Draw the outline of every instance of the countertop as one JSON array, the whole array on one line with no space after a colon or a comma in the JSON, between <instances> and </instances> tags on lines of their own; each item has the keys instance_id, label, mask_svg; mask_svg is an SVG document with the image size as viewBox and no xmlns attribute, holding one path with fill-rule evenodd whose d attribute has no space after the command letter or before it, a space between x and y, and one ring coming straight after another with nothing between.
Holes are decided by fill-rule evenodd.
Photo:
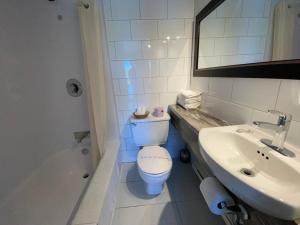
<instances>
[{"instance_id":1,"label":"countertop","mask_svg":"<svg viewBox=\"0 0 300 225\"><path fill-rule=\"evenodd\" d=\"M226 126L231 125L225 121L221 120L210 115L204 112L199 109L191 109L187 110L177 105L171 105L170 104L169 109L170 114L174 113L178 117L179 117L189 124L195 132L199 133L199 132L202 128L215 127L222 126Z\"/></svg>"}]
</instances>

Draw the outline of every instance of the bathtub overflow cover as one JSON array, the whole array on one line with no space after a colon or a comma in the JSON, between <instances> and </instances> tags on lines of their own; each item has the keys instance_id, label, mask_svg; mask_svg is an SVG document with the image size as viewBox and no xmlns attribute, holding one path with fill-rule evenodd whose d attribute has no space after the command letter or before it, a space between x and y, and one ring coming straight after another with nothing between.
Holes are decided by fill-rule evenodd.
<instances>
[{"instance_id":1,"label":"bathtub overflow cover","mask_svg":"<svg viewBox=\"0 0 300 225\"><path fill-rule=\"evenodd\" d=\"M69 95L73 97L77 97L81 96L82 92L82 86L80 82L76 79L69 79L66 84L66 88Z\"/></svg>"}]
</instances>

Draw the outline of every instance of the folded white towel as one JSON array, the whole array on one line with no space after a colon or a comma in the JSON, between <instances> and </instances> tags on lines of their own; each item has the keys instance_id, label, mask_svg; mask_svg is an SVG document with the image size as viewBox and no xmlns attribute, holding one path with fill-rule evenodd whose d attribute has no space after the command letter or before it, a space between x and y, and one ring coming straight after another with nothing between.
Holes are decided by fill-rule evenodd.
<instances>
[{"instance_id":1,"label":"folded white towel","mask_svg":"<svg viewBox=\"0 0 300 225\"><path fill-rule=\"evenodd\" d=\"M180 94L181 94L186 98L198 97L199 96L203 93L201 92L196 92L191 90L185 89L187 90L182 90Z\"/></svg>"},{"instance_id":2,"label":"folded white towel","mask_svg":"<svg viewBox=\"0 0 300 225\"><path fill-rule=\"evenodd\" d=\"M181 94L180 93L177 97L178 101L182 102L184 104L194 103L201 102L201 96L190 98L186 98Z\"/></svg>"},{"instance_id":3,"label":"folded white towel","mask_svg":"<svg viewBox=\"0 0 300 225\"><path fill-rule=\"evenodd\" d=\"M187 104L183 104L180 102L178 102L176 103L186 109L195 109L199 107L200 107L201 103L202 102Z\"/></svg>"}]
</instances>

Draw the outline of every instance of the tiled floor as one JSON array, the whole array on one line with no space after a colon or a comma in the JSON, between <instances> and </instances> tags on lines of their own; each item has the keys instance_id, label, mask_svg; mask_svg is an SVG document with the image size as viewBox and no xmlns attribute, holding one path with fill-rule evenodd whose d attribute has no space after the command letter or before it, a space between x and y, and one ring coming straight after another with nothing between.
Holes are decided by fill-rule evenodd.
<instances>
[{"instance_id":1,"label":"tiled floor","mask_svg":"<svg viewBox=\"0 0 300 225\"><path fill-rule=\"evenodd\" d=\"M149 196L145 193L144 184L139 175L135 163L127 163L122 165L121 182L118 189L117 206L113 220L113 225L225 225L222 219L210 213L204 200L199 190L199 180L193 171L190 165L174 162L171 175L163 191L159 196L153 197Z\"/></svg>"}]
</instances>

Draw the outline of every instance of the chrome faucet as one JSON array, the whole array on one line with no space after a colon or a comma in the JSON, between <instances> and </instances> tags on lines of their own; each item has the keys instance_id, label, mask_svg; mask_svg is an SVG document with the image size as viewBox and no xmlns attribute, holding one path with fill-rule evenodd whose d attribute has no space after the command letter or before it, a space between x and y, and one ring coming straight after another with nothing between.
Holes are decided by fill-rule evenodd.
<instances>
[{"instance_id":1,"label":"chrome faucet","mask_svg":"<svg viewBox=\"0 0 300 225\"><path fill-rule=\"evenodd\" d=\"M283 145L286 139L287 133L290 126L291 118L292 120L292 115L283 113L279 111L273 110L268 110L269 113L279 116L278 117L277 123L272 123L260 121L253 121L253 124L259 126L257 127L266 128L275 131L275 136L274 134L273 140L265 139L261 139L260 141L264 144L276 151L282 154L288 156L287 152L289 152L289 150L285 149Z\"/></svg>"}]
</instances>

